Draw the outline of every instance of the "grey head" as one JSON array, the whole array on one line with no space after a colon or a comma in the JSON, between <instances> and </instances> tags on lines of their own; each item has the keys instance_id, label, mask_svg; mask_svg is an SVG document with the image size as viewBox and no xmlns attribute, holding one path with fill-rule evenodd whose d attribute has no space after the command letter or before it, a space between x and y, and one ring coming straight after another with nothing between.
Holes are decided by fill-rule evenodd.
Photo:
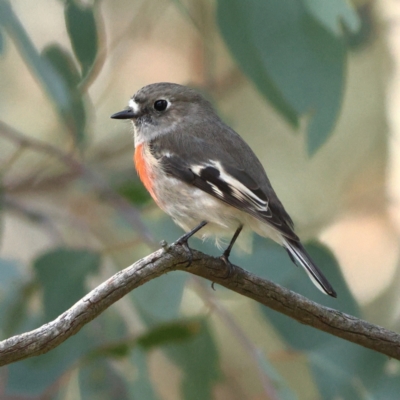
<instances>
[{"instance_id":1,"label":"grey head","mask_svg":"<svg viewBox=\"0 0 400 400\"><path fill-rule=\"evenodd\" d=\"M135 141L135 146L156 137L173 131L177 126L182 127L186 124L191 125L219 119L209 102L204 97L194 90L185 86L173 83L162 82L148 85L136 92L129 101L128 109L112 115L111 118L118 119L131 119L134 127Z\"/></svg>"}]
</instances>

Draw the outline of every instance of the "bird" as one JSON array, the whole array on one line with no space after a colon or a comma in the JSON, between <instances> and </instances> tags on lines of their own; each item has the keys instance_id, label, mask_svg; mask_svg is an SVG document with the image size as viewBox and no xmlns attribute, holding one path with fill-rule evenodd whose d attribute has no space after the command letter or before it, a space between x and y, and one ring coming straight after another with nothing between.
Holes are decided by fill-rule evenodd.
<instances>
[{"instance_id":1,"label":"bird","mask_svg":"<svg viewBox=\"0 0 400 400\"><path fill-rule=\"evenodd\" d=\"M244 227L264 237L268 237L284 247L294 264L302 266L316 287L329 296L336 297L336 292L309 255L294 231L294 224L275 192L261 163L253 151L240 135L222 121L209 101L194 89L174 83L160 82L144 86L131 97L127 108L112 115L113 119L131 120L133 126L134 146L134 161L138 176L158 206L165 212L186 232L178 242L187 245L187 240L194 235L225 237L233 234L231 241L221 257L229 265L229 258L233 245Z\"/></svg>"}]
</instances>

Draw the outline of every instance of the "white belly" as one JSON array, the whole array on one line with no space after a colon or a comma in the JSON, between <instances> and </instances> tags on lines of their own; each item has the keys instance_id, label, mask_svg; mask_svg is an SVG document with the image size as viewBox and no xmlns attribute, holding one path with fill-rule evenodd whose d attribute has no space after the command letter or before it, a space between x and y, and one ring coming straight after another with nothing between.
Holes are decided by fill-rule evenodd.
<instances>
[{"instance_id":1,"label":"white belly","mask_svg":"<svg viewBox=\"0 0 400 400\"><path fill-rule=\"evenodd\" d=\"M156 193L160 207L173 218L176 223L187 233L203 221L207 221L209 223L198 232L197 236L205 239L210 236L214 236L218 239L226 239L230 240L237 228L242 225L245 228L249 228L262 236L271 238L282 245L281 234L274 229L268 224L255 218L249 214L241 211L229 205L201 190L195 187L170 176L163 176L158 182Z\"/></svg>"}]
</instances>

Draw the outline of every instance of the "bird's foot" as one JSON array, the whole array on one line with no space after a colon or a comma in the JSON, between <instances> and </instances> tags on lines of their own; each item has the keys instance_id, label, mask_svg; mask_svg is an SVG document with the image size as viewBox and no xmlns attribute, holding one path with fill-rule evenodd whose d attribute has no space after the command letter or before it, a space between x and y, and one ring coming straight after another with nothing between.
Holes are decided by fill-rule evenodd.
<instances>
[{"instance_id":1,"label":"bird's foot","mask_svg":"<svg viewBox=\"0 0 400 400\"><path fill-rule=\"evenodd\" d=\"M185 251L187 255L188 260L186 265L185 268L189 268L192 263L193 259L193 255L191 250L188 244L188 239L191 237L186 234L182 236L172 244L175 245L173 246L177 245L181 246Z\"/></svg>"},{"instance_id":2,"label":"bird's foot","mask_svg":"<svg viewBox=\"0 0 400 400\"><path fill-rule=\"evenodd\" d=\"M227 268L227 272L223 278L224 279L226 279L230 277L232 273L234 267L233 266L229 259L230 251L225 251L221 256L220 258L225 264Z\"/></svg>"},{"instance_id":3,"label":"bird's foot","mask_svg":"<svg viewBox=\"0 0 400 400\"><path fill-rule=\"evenodd\" d=\"M191 237L207 224L207 221L202 221L201 223L189 232L184 234L178 240L173 243L173 245L179 245L183 247L188 255L188 264L184 267L187 268L192 264L193 259L193 255L188 243L189 238Z\"/></svg>"},{"instance_id":4,"label":"bird's foot","mask_svg":"<svg viewBox=\"0 0 400 400\"><path fill-rule=\"evenodd\" d=\"M226 273L222 278L223 279L227 279L231 276L233 269L234 268L232 264L229 260L229 253L231 252L225 251L220 257L220 258L225 264L227 268L227 272ZM214 291L215 289L215 282L212 282L211 287Z\"/></svg>"}]
</instances>

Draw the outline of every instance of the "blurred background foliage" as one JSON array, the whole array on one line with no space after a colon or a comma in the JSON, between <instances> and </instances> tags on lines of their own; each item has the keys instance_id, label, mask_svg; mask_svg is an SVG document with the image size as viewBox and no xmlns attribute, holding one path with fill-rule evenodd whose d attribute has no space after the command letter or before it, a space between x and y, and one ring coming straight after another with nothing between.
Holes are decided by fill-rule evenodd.
<instances>
[{"instance_id":1,"label":"blurred background foliage","mask_svg":"<svg viewBox=\"0 0 400 400\"><path fill-rule=\"evenodd\" d=\"M0 0L0 238L0 331L2 339L35 328L59 315L98 283L157 248L160 240L172 241L182 233L153 203L135 175L131 161L133 146L130 125L109 119L109 115L124 108L130 96L143 85L161 80L193 85L213 102L221 116L245 138L263 162L276 189L316 261L339 293L336 301L319 293L279 246L258 237L244 239L233 255L233 262L328 306L399 331L399 274L398 151L395 77L398 48L392 1L300 0L101 0L87 1L35 0ZM392 399L400 393L399 363L300 324L226 290L182 272L159 277L125 297L71 339L47 354L0 368L1 399ZM214 245L193 240L192 245L217 256Z\"/></svg>"}]
</instances>

